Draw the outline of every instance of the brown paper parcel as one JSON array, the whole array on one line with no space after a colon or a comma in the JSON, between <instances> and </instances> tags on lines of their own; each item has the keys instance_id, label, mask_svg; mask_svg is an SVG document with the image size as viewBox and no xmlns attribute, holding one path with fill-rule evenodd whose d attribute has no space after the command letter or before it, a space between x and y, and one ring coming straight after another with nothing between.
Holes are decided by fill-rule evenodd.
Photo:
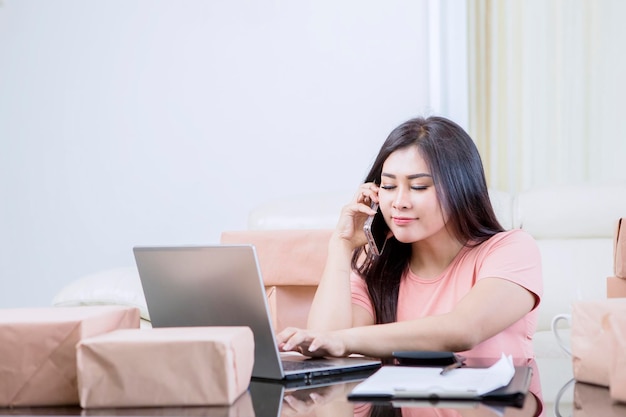
<instances>
[{"instance_id":1,"label":"brown paper parcel","mask_svg":"<svg viewBox=\"0 0 626 417\"><path fill-rule=\"evenodd\" d=\"M621 278L617 277L607 277L606 285L607 291L607 298L626 298L626 279Z\"/></svg>"},{"instance_id":2,"label":"brown paper parcel","mask_svg":"<svg viewBox=\"0 0 626 417\"><path fill-rule=\"evenodd\" d=\"M603 329L603 318L611 312L622 316L626 315L626 299L615 298L595 301L580 301L572 303L572 315L571 344L574 378L578 381L609 387L609 370L611 353L610 334Z\"/></svg>"},{"instance_id":3,"label":"brown paper parcel","mask_svg":"<svg viewBox=\"0 0 626 417\"><path fill-rule=\"evenodd\" d=\"M615 235L614 246L614 270L615 276L626 280L626 222L624 222L624 218L620 218L617 223Z\"/></svg>"},{"instance_id":4,"label":"brown paper parcel","mask_svg":"<svg viewBox=\"0 0 626 417\"><path fill-rule=\"evenodd\" d=\"M328 242L332 234L332 230L322 229L318 230L262 230L240 231L226 231L222 233L220 240L222 244L253 244L256 250L265 286L299 285L308 286L317 286L323 271L328 253Z\"/></svg>"},{"instance_id":5,"label":"brown paper parcel","mask_svg":"<svg viewBox=\"0 0 626 417\"><path fill-rule=\"evenodd\" d=\"M202 327L164 328L118 331L84 340L77 346L77 359L80 405L85 408L230 405L247 389L251 378L254 359L254 338L250 327Z\"/></svg>"},{"instance_id":6,"label":"brown paper parcel","mask_svg":"<svg viewBox=\"0 0 626 417\"><path fill-rule=\"evenodd\" d=\"M120 306L86 306L78 307L24 308L0 310L0 407L76 405L79 401L77 387L76 364L76 344L82 339L122 328L139 328L139 309Z\"/></svg>"},{"instance_id":7,"label":"brown paper parcel","mask_svg":"<svg viewBox=\"0 0 626 417\"><path fill-rule=\"evenodd\" d=\"M612 353L609 359L609 383L610 395L613 400L626 403L626 314L609 313L604 317L603 326L605 330L609 335L610 342L610 346Z\"/></svg>"},{"instance_id":8,"label":"brown paper parcel","mask_svg":"<svg viewBox=\"0 0 626 417\"><path fill-rule=\"evenodd\" d=\"M309 312L317 286L272 286L266 288L266 294L274 331L279 332L288 327L306 328Z\"/></svg>"}]
</instances>

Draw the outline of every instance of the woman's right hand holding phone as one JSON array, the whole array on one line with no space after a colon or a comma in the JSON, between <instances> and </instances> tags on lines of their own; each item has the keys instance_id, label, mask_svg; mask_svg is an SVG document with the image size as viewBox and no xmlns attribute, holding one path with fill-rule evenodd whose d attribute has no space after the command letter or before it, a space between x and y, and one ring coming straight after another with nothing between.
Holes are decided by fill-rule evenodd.
<instances>
[{"instance_id":1,"label":"woman's right hand holding phone","mask_svg":"<svg viewBox=\"0 0 626 417\"><path fill-rule=\"evenodd\" d=\"M365 245L367 242L363 229L365 222L370 215L375 215L376 211L372 207L372 203L378 203L378 194L379 186L372 182L368 182L361 185L354 197L352 202L343 207L339 219L336 229L335 236L345 242L349 243L352 249Z\"/></svg>"}]
</instances>

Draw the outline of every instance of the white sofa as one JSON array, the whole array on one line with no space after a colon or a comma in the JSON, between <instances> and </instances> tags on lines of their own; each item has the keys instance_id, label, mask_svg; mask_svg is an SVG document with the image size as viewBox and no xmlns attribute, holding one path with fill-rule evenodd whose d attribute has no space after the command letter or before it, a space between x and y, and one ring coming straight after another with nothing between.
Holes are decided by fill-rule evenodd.
<instances>
[{"instance_id":1,"label":"white sofa","mask_svg":"<svg viewBox=\"0 0 626 417\"><path fill-rule=\"evenodd\" d=\"M613 249L614 229L619 218L626 217L626 183L591 183L535 188L515 195L495 190L489 192L499 220L506 229L520 227L529 232L537 240L542 256L544 279L544 295L539 308L538 328L534 338L535 353L540 366L542 361L549 361L552 372L541 376L545 400L555 399L557 386L571 374L571 359L559 348L551 331L551 320L556 314L569 312L573 301L601 299L606 298L606 278L613 275ZM269 231L281 229L333 229L341 207L352 198L353 190L348 191L314 195L304 195L269 203L258 207L249 214L248 231ZM53 305L117 304L132 305L140 307L143 326L149 326L149 316L135 266L129 266L99 272L79 279L61 290L53 300Z\"/></svg>"}]
</instances>

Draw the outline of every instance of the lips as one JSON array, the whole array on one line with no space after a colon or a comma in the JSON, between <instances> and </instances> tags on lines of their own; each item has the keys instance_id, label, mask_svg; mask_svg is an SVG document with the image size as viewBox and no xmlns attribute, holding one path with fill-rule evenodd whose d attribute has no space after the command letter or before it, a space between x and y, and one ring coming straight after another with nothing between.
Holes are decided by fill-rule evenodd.
<instances>
[{"instance_id":1,"label":"lips","mask_svg":"<svg viewBox=\"0 0 626 417\"><path fill-rule=\"evenodd\" d=\"M413 218L403 217L393 217L392 219L395 225L399 226L403 226L409 224L417 219Z\"/></svg>"}]
</instances>

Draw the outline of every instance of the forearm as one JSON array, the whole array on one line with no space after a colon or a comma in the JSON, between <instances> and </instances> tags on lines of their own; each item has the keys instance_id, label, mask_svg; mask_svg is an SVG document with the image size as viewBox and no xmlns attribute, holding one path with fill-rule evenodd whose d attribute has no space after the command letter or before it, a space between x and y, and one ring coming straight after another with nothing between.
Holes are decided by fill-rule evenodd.
<instances>
[{"instance_id":1,"label":"forearm","mask_svg":"<svg viewBox=\"0 0 626 417\"><path fill-rule=\"evenodd\" d=\"M333 236L329 242L327 262L312 303L308 318L308 328L318 330L332 330L348 328L352 326L352 313L350 280L352 248L338 237Z\"/></svg>"},{"instance_id":2,"label":"forearm","mask_svg":"<svg viewBox=\"0 0 626 417\"><path fill-rule=\"evenodd\" d=\"M427 317L416 320L378 325L356 327L337 331L345 344L348 354L357 353L373 357L390 357L394 351L413 350L452 351L458 352L470 349L478 342L467 326L457 325L445 315Z\"/></svg>"},{"instance_id":3,"label":"forearm","mask_svg":"<svg viewBox=\"0 0 626 417\"><path fill-rule=\"evenodd\" d=\"M433 315L413 320L380 325L358 327L337 331L346 348L346 353L360 353L375 357L388 357L395 350L437 350L458 352L467 350L505 330L530 312L534 305L534 296L526 289L512 282L497 278L483 278L475 285L469 294L459 301L453 310L445 314ZM507 308L503 309L501 305L493 300L506 300Z\"/></svg>"}]
</instances>

